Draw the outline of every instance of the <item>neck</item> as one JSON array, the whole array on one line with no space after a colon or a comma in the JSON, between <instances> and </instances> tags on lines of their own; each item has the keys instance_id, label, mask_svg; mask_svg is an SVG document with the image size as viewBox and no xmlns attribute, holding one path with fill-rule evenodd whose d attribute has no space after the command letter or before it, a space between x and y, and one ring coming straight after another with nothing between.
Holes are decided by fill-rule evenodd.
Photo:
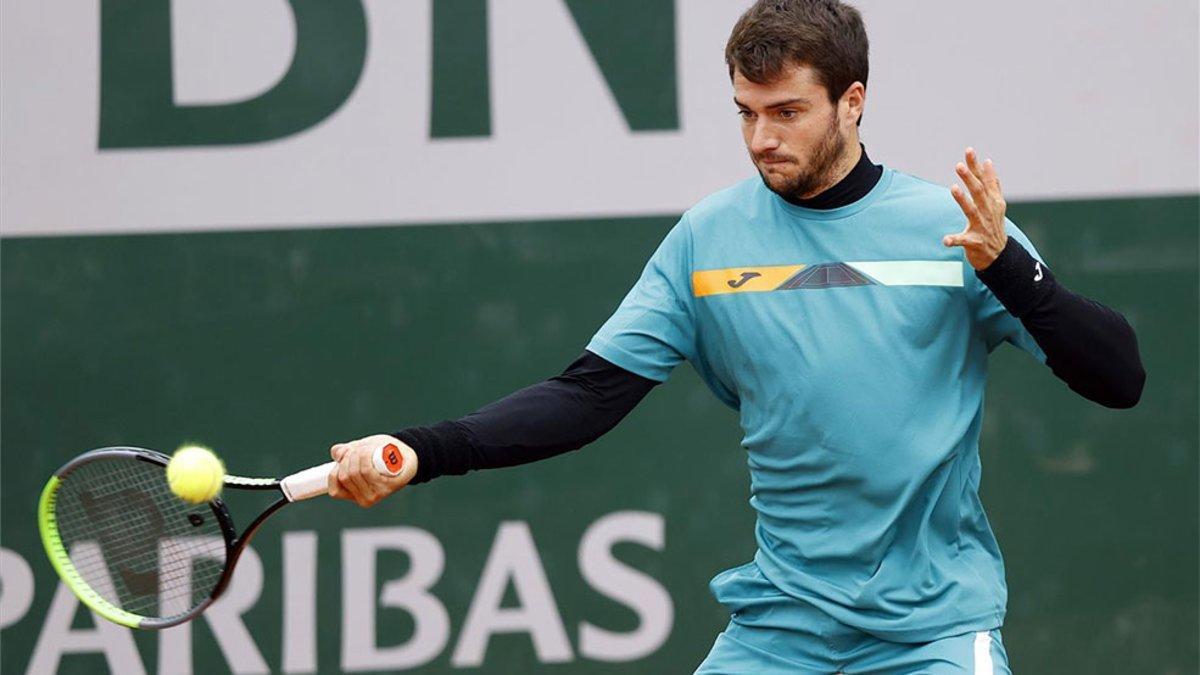
<instances>
[{"instance_id":1,"label":"neck","mask_svg":"<svg viewBox=\"0 0 1200 675\"><path fill-rule=\"evenodd\" d=\"M811 192L800 197L802 201L809 201L824 193L845 179L859 162L864 153L862 145L856 140L852 143L847 143L847 150L835 163L826 183Z\"/></svg>"},{"instance_id":2,"label":"neck","mask_svg":"<svg viewBox=\"0 0 1200 675\"><path fill-rule=\"evenodd\" d=\"M856 144L853 152L848 152L842 160L850 162L849 166L844 166L844 161L839 161L833 175L838 176L830 185L812 195L799 199L788 199L790 203L806 208L828 210L854 203L871 191L882 177L883 167L872 163L861 145Z\"/></svg>"}]
</instances>

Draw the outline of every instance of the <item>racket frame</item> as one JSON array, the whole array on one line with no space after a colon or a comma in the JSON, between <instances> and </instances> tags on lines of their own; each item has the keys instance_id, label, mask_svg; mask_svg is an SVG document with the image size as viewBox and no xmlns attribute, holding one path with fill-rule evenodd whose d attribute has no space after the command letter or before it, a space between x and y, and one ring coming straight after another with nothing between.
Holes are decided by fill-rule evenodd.
<instances>
[{"instance_id":1,"label":"racket frame","mask_svg":"<svg viewBox=\"0 0 1200 675\"><path fill-rule=\"evenodd\" d=\"M246 547L267 518L291 501L283 493L278 479L226 476L223 486L235 489L257 491L276 491L281 497L266 507L240 535L237 531L228 507L219 496L207 502L218 522L225 546L225 558L221 575L208 597L187 612L169 617L145 617L122 609L103 597L86 582L75 568L61 540L54 511L58 489L73 471L91 462L116 459L144 461L165 468L170 458L156 451L126 446L113 446L94 450L75 457L57 470L44 487L39 500L38 513L39 532L50 562L61 579L86 606L107 620L132 628L157 630L181 624L198 616L227 589L237 561Z\"/></svg>"}]
</instances>

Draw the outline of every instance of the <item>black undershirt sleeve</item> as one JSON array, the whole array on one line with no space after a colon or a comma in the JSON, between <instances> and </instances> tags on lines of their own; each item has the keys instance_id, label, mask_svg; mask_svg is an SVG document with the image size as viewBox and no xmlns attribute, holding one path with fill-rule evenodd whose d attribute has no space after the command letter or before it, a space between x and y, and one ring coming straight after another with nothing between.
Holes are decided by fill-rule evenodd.
<instances>
[{"instance_id":1,"label":"black undershirt sleeve","mask_svg":"<svg viewBox=\"0 0 1200 675\"><path fill-rule=\"evenodd\" d=\"M1123 316L1105 306L1072 292L1057 282L1049 268L1034 259L1015 238L1009 237L1005 249L990 266L975 273L1011 314L1019 319L1047 356L1047 364L1055 375L1077 393L1092 401L1111 408L1132 408L1140 399L1146 376L1140 357L1135 333Z\"/></svg>"},{"instance_id":2,"label":"black undershirt sleeve","mask_svg":"<svg viewBox=\"0 0 1200 675\"><path fill-rule=\"evenodd\" d=\"M659 383L623 369L592 353L586 351L560 375L522 389L457 420L444 421L427 427L411 427L395 432L394 436L413 448L417 456L418 472L411 483L426 482L442 475L461 475L473 470L512 466L536 461L577 449L597 439L615 426Z\"/></svg>"}]
</instances>

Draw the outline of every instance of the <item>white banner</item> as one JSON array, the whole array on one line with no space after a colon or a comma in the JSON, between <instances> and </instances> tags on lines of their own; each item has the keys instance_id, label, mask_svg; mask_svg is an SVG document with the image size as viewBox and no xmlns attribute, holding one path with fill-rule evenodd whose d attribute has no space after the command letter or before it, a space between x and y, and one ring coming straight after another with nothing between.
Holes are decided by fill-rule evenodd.
<instances>
[{"instance_id":1,"label":"white banner","mask_svg":"<svg viewBox=\"0 0 1200 675\"><path fill-rule=\"evenodd\" d=\"M675 6L678 126L674 131L632 131L572 15L561 0L490 2L487 20L490 98L490 135L451 139L430 137L432 16L430 0L363 0L367 33L362 75L339 108L309 127L275 140L237 145L100 149L101 1L7 0L0 6L3 94L0 100L0 219L4 235L201 230L591 217L679 213L708 193L753 174L741 141L723 56L724 43L745 2L678 0ZM943 0L916 3L863 0L873 59L863 137L873 160L946 184L963 147L971 143L995 159L1010 198L1025 199L1194 193L1199 189L1197 151L1197 4L1191 0L1103 3L1080 0L966 3ZM170 0L174 104L217 106L257 98L284 77L298 45L298 22L287 0Z\"/></svg>"}]
</instances>

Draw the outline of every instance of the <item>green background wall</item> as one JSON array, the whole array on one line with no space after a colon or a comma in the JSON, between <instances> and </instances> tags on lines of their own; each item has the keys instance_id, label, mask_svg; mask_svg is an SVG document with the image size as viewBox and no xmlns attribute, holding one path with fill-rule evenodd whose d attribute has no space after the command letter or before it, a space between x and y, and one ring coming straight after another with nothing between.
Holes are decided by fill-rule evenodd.
<instances>
[{"instance_id":1,"label":"green background wall","mask_svg":"<svg viewBox=\"0 0 1200 675\"><path fill-rule=\"evenodd\" d=\"M656 218L203 234L6 239L2 245L1 544L26 559L37 577L34 603L24 618L0 634L0 671L24 672L57 581L35 536L34 505L43 480L66 459L93 446L132 444L169 450L186 439L211 443L236 473L274 475L322 461L331 442L457 415L562 370L619 301L674 218ZM1027 356L1006 346L993 355L983 441L985 502L1007 559L1011 610L1003 633L1012 664L1019 673L1194 673L1198 666L1197 568L1198 200L1194 197L1016 205L1010 210L1066 284L1125 313L1137 330L1149 378L1142 404L1132 411L1109 411L1082 400ZM527 635L501 635L490 641L484 672L691 672L728 618L706 591L710 576L753 556L747 473L734 412L717 403L686 365L606 438L580 452L531 466L446 479L411 489L370 511L330 500L287 509L254 542L267 574L261 598L245 617L271 670L280 670L280 533L311 528L319 533L320 670L335 671L339 662L340 529L410 524L432 532L446 549L446 570L434 590L450 611L451 645L421 672L449 672L449 657L499 522L528 522L577 656L571 663L539 666ZM588 523L617 510L646 510L665 516L667 545L661 552L630 544L616 547L617 557L664 583L675 604L675 626L665 646L641 661L616 665L584 660L578 654L577 625L584 620L618 632L635 628L635 614L589 589L576 567L576 547ZM226 667L205 625L196 622L195 672L222 672ZM379 610L381 643L401 642L412 622L398 610ZM106 662L94 654L63 659L61 672L99 672ZM380 556L380 580L405 572L402 557ZM155 636L138 636L143 661L154 670Z\"/></svg>"}]
</instances>

